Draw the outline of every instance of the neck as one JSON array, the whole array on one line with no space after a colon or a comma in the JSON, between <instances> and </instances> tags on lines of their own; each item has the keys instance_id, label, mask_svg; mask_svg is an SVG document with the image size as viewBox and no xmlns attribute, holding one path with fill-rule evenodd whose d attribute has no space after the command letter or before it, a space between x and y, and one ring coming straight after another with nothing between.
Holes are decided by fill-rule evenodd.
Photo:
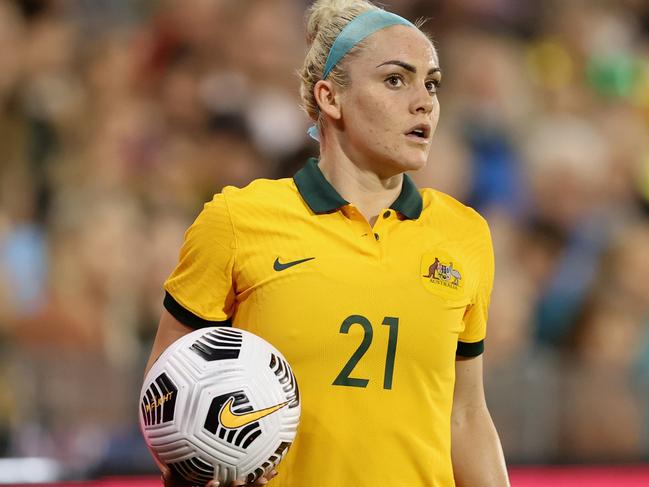
<instances>
[{"instance_id":1,"label":"neck","mask_svg":"<svg viewBox=\"0 0 649 487\"><path fill-rule=\"evenodd\" d=\"M402 188L403 174L399 173L391 175L380 175L367 163L353 161L339 146L331 147L322 146L319 167L326 178L344 199L353 204L372 226L382 209L387 208L398 198Z\"/></svg>"}]
</instances>

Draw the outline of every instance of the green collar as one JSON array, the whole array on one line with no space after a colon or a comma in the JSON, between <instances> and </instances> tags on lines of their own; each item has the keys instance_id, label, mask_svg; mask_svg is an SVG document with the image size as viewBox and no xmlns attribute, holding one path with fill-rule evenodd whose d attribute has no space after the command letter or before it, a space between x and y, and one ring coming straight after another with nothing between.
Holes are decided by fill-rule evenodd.
<instances>
[{"instance_id":1,"label":"green collar","mask_svg":"<svg viewBox=\"0 0 649 487\"><path fill-rule=\"evenodd\" d=\"M304 167L295 174L294 181L302 197L314 213L325 213L334 211L348 204L324 176L318 166L318 159L310 158ZM417 219L421 214L423 205L421 196L412 180L408 175L404 173L401 193L390 208L399 212L409 219Z\"/></svg>"}]
</instances>

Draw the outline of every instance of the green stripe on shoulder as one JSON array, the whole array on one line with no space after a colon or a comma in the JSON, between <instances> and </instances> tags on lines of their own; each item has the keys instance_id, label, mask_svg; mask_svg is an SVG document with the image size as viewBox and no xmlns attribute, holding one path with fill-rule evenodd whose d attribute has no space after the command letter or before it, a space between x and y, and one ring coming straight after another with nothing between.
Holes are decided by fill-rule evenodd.
<instances>
[{"instance_id":1,"label":"green stripe on shoulder","mask_svg":"<svg viewBox=\"0 0 649 487\"><path fill-rule=\"evenodd\" d=\"M474 343L470 343L458 341L456 355L467 357L474 357L479 355L484 352L484 340Z\"/></svg>"},{"instance_id":2,"label":"green stripe on shoulder","mask_svg":"<svg viewBox=\"0 0 649 487\"><path fill-rule=\"evenodd\" d=\"M164 306L171 315L184 325L197 329L205 327L218 326L226 326L231 327L232 325L231 320L219 321L212 321L201 318L185 308L174 299L169 292L165 292L165 295L163 303Z\"/></svg>"}]
</instances>

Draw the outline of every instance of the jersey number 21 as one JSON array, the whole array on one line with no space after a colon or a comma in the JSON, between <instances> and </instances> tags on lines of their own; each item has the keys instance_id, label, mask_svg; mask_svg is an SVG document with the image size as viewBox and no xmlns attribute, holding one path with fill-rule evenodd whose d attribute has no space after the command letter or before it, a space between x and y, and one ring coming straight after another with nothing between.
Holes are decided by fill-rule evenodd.
<instances>
[{"instance_id":1,"label":"jersey number 21","mask_svg":"<svg viewBox=\"0 0 649 487\"><path fill-rule=\"evenodd\" d=\"M340 333L348 333L350 328L354 325L360 325L364 331L363 339L359 346L342 369L334 381L332 385L356 387L364 388L368 385L369 379L354 378L349 376L354 368L369 348L371 344L373 336L373 330L371 322L365 317L360 315L351 315L344 320L340 328ZM392 389L392 383L398 333L398 318L392 317L384 317L382 324L390 327L384 374L383 389Z\"/></svg>"}]
</instances>

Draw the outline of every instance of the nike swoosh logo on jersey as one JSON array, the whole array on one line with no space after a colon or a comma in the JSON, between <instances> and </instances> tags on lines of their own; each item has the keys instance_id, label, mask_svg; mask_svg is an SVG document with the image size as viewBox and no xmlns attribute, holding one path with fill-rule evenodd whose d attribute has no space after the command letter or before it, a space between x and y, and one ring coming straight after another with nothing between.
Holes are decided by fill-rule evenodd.
<instances>
[{"instance_id":1,"label":"nike swoosh logo on jersey","mask_svg":"<svg viewBox=\"0 0 649 487\"><path fill-rule=\"evenodd\" d=\"M241 414L234 413L232 410L232 405L234 401L234 397L230 397L222 409L219 416L219 421L222 426L229 429L236 429L261 419L279 410L287 405L290 401L256 411L249 412Z\"/></svg>"},{"instance_id":2,"label":"nike swoosh logo on jersey","mask_svg":"<svg viewBox=\"0 0 649 487\"><path fill-rule=\"evenodd\" d=\"M299 264L315 259L315 257L309 257L311 258L307 258L294 261L285 263L281 263L277 257L273 265L274 270L279 272Z\"/></svg>"}]
</instances>

